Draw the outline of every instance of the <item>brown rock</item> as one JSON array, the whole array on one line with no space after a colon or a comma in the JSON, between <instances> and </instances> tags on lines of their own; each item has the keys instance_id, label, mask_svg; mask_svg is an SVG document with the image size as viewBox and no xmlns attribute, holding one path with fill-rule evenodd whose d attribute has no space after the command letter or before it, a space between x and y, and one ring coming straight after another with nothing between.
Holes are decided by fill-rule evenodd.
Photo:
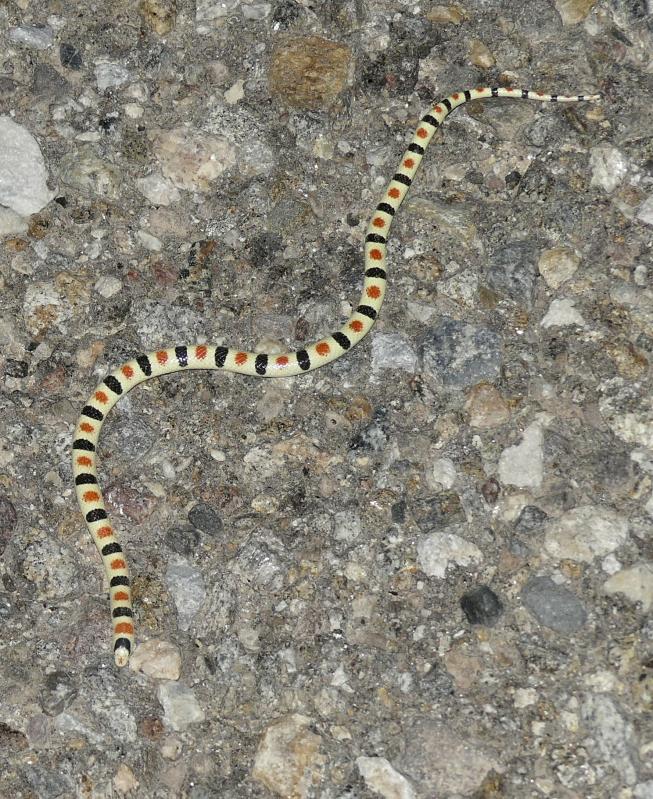
<instances>
[{"instance_id":1,"label":"brown rock","mask_svg":"<svg viewBox=\"0 0 653 799\"><path fill-rule=\"evenodd\" d=\"M157 34L162 36L170 32L174 26L176 21L176 0L141 0L140 7L140 12L144 20L151 29Z\"/></svg>"},{"instance_id":2,"label":"brown rock","mask_svg":"<svg viewBox=\"0 0 653 799\"><path fill-rule=\"evenodd\" d=\"M473 428L490 428L499 426L507 422L510 417L508 405L494 385L483 383L479 383L471 389L465 406L470 416L470 423Z\"/></svg>"},{"instance_id":3,"label":"brown rock","mask_svg":"<svg viewBox=\"0 0 653 799\"><path fill-rule=\"evenodd\" d=\"M348 83L352 56L350 49L344 45L316 36L289 38L273 52L269 74L269 86L272 94L291 106L299 108L315 110L332 106Z\"/></svg>"}]
</instances>

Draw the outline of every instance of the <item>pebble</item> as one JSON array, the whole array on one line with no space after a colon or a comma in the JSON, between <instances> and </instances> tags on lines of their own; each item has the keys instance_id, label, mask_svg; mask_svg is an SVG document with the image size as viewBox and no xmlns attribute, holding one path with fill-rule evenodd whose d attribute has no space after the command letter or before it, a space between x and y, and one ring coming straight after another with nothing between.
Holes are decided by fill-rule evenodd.
<instances>
[{"instance_id":1,"label":"pebble","mask_svg":"<svg viewBox=\"0 0 653 799\"><path fill-rule=\"evenodd\" d=\"M533 505L525 505L521 511L515 523L516 532L528 534L539 531L549 517L547 513L537 506Z\"/></svg>"},{"instance_id":2,"label":"pebble","mask_svg":"<svg viewBox=\"0 0 653 799\"><path fill-rule=\"evenodd\" d=\"M206 594L204 582L200 571L183 557L176 555L171 558L166 571L166 582L169 592L174 599L178 616L178 624L181 630L187 630L203 604Z\"/></svg>"},{"instance_id":3,"label":"pebble","mask_svg":"<svg viewBox=\"0 0 653 799\"><path fill-rule=\"evenodd\" d=\"M565 26L575 25L585 19L598 0L555 0L555 6L558 11Z\"/></svg>"},{"instance_id":4,"label":"pebble","mask_svg":"<svg viewBox=\"0 0 653 799\"><path fill-rule=\"evenodd\" d=\"M571 278L577 270L580 263L580 259L571 249L564 247L555 247L542 252L538 261L538 270L549 287L556 289Z\"/></svg>"},{"instance_id":5,"label":"pebble","mask_svg":"<svg viewBox=\"0 0 653 799\"><path fill-rule=\"evenodd\" d=\"M357 757L356 765L368 788L386 799L416 799L416 794L407 779L394 769L388 760L382 757Z\"/></svg>"},{"instance_id":6,"label":"pebble","mask_svg":"<svg viewBox=\"0 0 653 799\"><path fill-rule=\"evenodd\" d=\"M44 25L23 25L25 26L10 27L8 31L8 38L12 41L37 50L45 50L52 46L54 41L54 33L51 27Z\"/></svg>"},{"instance_id":7,"label":"pebble","mask_svg":"<svg viewBox=\"0 0 653 799\"><path fill-rule=\"evenodd\" d=\"M59 670L50 673L46 676L44 687L40 695L40 705L43 713L49 716L57 716L74 701L78 694L78 689L71 674L64 671Z\"/></svg>"},{"instance_id":8,"label":"pebble","mask_svg":"<svg viewBox=\"0 0 653 799\"><path fill-rule=\"evenodd\" d=\"M435 5L426 14L427 19L437 24L449 24L460 25L465 19L465 13L458 7L454 5Z\"/></svg>"},{"instance_id":9,"label":"pebble","mask_svg":"<svg viewBox=\"0 0 653 799\"><path fill-rule=\"evenodd\" d=\"M312 722L310 718L297 714L292 714L279 719L268 726L257 750L251 777L278 796L296 799L306 799L310 796L314 796L317 787L321 781L326 758L320 753L321 737L310 729Z\"/></svg>"},{"instance_id":10,"label":"pebble","mask_svg":"<svg viewBox=\"0 0 653 799\"><path fill-rule=\"evenodd\" d=\"M643 612L648 613L653 607L653 563L643 562L614 573L603 585L603 590L610 595L619 593L627 597L630 601L641 603Z\"/></svg>"},{"instance_id":11,"label":"pebble","mask_svg":"<svg viewBox=\"0 0 653 799\"><path fill-rule=\"evenodd\" d=\"M123 189L123 180L118 168L99 159L90 145L85 145L76 151L73 149L61 159L60 165L59 180L64 184L78 191L82 195L90 197L100 197L114 200L118 199Z\"/></svg>"},{"instance_id":12,"label":"pebble","mask_svg":"<svg viewBox=\"0 0 653 799\"><path fill-rule=\"evenodd\" d=\"M133 670L142 672L151 678L178 681L181 671L181 655L178 647L167 641L156 639L151 639L138 645L129 660L129 665Z\"/></svg>"},{"instance_id":13,"label":"pebble","mask_svg":"<svg viewBox=\"0 0 653 799\"><path fill-rule=\"evenodd\" d=\"M47 169L38 142L27 129L7 116L0 116L0 140L2 144L0 151L0 203L22 216L28 216L41 210L55 195L47 187Z\"/></svg>"},{"instance_id":14,"label":"pebble","mask_svg":"<svg viewBox=\"0 0 653 799\"><path fill-rule=\"evenodd\" d=\"M448 458L439 458L427 467L426 477L429 488L440 491L451 489L455 483L457 476L457 471L454 462Z\"/></svg>"},{"instance_id":15,"label":"pebble","mask_svg":"<svg viewBox=\"0 0 653 799\"><path fill-rule=\"evenodd\" d=\"M547 527L544 546L549 555L559 560L566 559L578 562L592 562L595 557L602 557L613 551L627 541L629 526L627 520L621 515L607 507L587 505L571 509L558 518L551 521Z\"/></svg>"},{"instance_id":16,"label":"pebble","mask_svg":"<svg viewBox=\"0 0 653 799\"><path fill-rule=\"evenodd\" d=\"M591 186L599 187L608 193L613 192L622 182L628 172L628 160L624 153L617 148L607 144L601 144L590 149Z\"/></svg>"},{"instance_id":17,"label":"pebble","mask_svg":"<svg viewBox=\"0 0 653 799\"><path fill-rule=\"evenodd\" d=\"M482 563L483 555L479 548L471 542L452 532L445 531L432 533L423 537L418 541L417 548L418 562L421 569L426 575L444 579L448 568L453 565L469 568Z\"/></svg>"},{"instance_id":18,"label":"pebble","mask_svg":"<svg viewBox=\"0 0 653 799\"><path fill-rule=\"evenodd\" d=\"M136 238L143 247L143 248L152 252L160 252L163 248L163 244L160 239L144 230L138 230L136 234Z\"/></svg>"},{"instance_id":19,"label":"pebble","mask_svg":"<svg viewBox=\"0 0 653 799\"><path fill-rule=\"evenodd\" d=\"M372 342L372 371L377 372L388 369L404 371L413 374L417 368L418 357L410 339L402 334L379 334L374 335Z\"/></svg>"},{"instance_id":20,"label":"pebble","mask_svg":"<svg viewBox=\"0 0 653 799\"><path fill-rule=\"evenodd\" d=\"M502 772L503 768L482 742L477 740L470 731L459 735L449 726L435 721L425 720L411 725L402 756L398 765L402 773L411 779L419 796L425 797L468 796L478 791L491 770Z\"/></svg>"},{"instance_id":21,"label":"pebble","mask_svg":"<svg viewBox=\"0 0 653 799\"><path fill-rule=\"evenodd\" d=\"M615 701L608 694L589 694L581 705L580 714L586 731L585 746L593 753L595 757L617 771L626 785L632 785L636 782L638 769L636 736L632 723L625 718Z\"/></svg>"},{"instance_id":22,"label":"pebble","mask_svg":"<svg viewBox=\"0 0 653 799\"><path fill-rule=\"evenodd\" d=\"M535 617L544 626L561 633L572 633L582 629L587 619L587 614L578 597L565 587L557 584L547 576L532 577L521 590L521 599L524 605Z\"/></svg>"},{"instance_id":23,"label":"pebble","mask_svg":"<svg viewBox=\"0 0 653 799\"><path fill-rule=\"evenodd\" d=\"M211 182L235 165L237 160L235 146L223 136L206 134L189 128L175 128L167 131L159 131L153 138L153 148L162 172L177 188L205 192L210 188Z\"/></svg>"},{"instance_id":24,"label":"pebble","mask_svg":"<svg viewBox=\"0 0 653 799\"><path fill-rule=\"evenodd\" d=\"M130 79L130 74L128 70L119 63L103 60L96 63L94 71L98 90L102 92L110 88L117 88L127 83Z\"/></svg>"},{"instance_id":25,"label":"pebble","mask_svg":"<svg viewBox=\"0 0 653 799\"><path fill-rule=\"evenodd\" d=\"M218 512L212 507L206 503L200 502L195 505L188 513L188 520L195 528L209 535L219 535L223 529L223 522Z\"/></svg>"},{"instance_id":26,"label":"pebble","mask_svg":"<svg viewBox=\"0 0 653 799\"><path fill-rule=\"evenodd\" d=\"M205 720L205 714L191 689L177 682L164 682L158 685L158 699L164 710L164 723L175 731L181 731L193 724L200 723Z\"/></svg>"},{"instance_id":27,"label":"pebble","mask_svg":"<svg viewBox=\"0 0 653 799\"><path fill-rule=\"evenodd\" d=\"M29 227L27 220L11 209L0 205L0 238L20 235L26 233Z\"/></svg>"},{"instance_id":28,"label":"pebble","mask_svg":"<svg viewBox=\"0 0 653 799\"><path fill-rule=\"evenodd\" d=\"M479 625L494 626L503 612L503 605L498 596L487 586L483 585L466 593L461 597L460 604L463 611L469 623Z\"/></svg>"},{"instance_id":29,"label":"pebble","mask_svg":"<svg viewBox=\"0 0 653 799\"><path fill-rule=\"evenodd\" d=\"M575 300L567 299L554 299L551 303L547 312L540 322L541 326L545 328L556 327L573 326L584 327L586 323L579 311L575 307Z\"/></svg>"},{"instance_id":30,"label":"pebble","mask_svg":"<svg viewBox=\"0 0 653 799\"><path fill-rule=\"evenodd\" d=\"M274 49L272 55L269 73L269 87L271 94L290 106L310 110L317 110L331 107L348 84L353 52L346 46L314 35L289 38Z\"/></svg>"},{"instance_id":31,"label":"pebble","mask_svg":"<svg viewBox=\"0 0 653 799\"><path fill-rule=\"evenodd\" d=\"M200 534L198 530L191 526L184 526L182 527L174 527L167 531L165 537L166 544L175 552L180 555L188 556L196 553L200 545Z\"/></svg>"},{"instance_id":32,"label":"pebble","mask_svg":"<svg viewBox=\"0 0 653 799\"><path fill-rule=\"evenodd\" d=\"M83 62L81 53L77 46L71 43L61 43L59 50L60 65L78 72L83 66Z\"/></svg>"},{"instance_id":33,"label":"pebble","mask_svg":"<svg viewBox=\"0 0 653 799\"><path fill-rule=\"evenodd\" d=\"M137 179L135 182L138 189L146 198L151 204L159 206L167 206L179 201L181 195L173 181L165 177L159 173L153 173L145 177Z\"/></svg>"},{"instance_id":34,"label":"pebble","mask_svg":"<svg viewBox=\"0 0 653 799\"><path fill-rule=\"evenodd\" d=\"M494 385L487 383L479 383L470 389L465 407L470 416L470 426L480 429L486 429L501 426L510 420L510 413L508 405L499 391Z\"/></svg>"},{"instance_id":35,"label":"pebble","mask_svg":"<svg viewBox=\"0 0 653 799\"><path fill-rule=\"evenodd\" d=\"M501 454L498 467L499 478L502 483L516 486L522 488L539 488L543 482L544 470L543 437L541 425L537 421L524 430L520 443L505 449Z\"/></svg>"},{"instance_id":36,"label":"pebble","mask_svg":"<svg viewBox=\"0 0 653 799\"><path fill-rule=\"evenodd\" d=\"M94 289L103 297L107 299L120 292L123 286L122 281L114 276L106 275L99 278L94 285Z\"/></svg>"},{"instance_id":37,"label":"pebble","mask_svg":"<svg viewBox=\"0 0 653 799\"><path fill-rule=\"evenodd\" d=\"M640 783L634 787L633 794L633 799L653 799L653 779L646 782Z\"/></svg>"},{"instance_id":38,"label":"pebble","mask_svg":"<svg viewBox=\"0 0 653 799\"><path fill-rule=\"evenodd\" d=\"M440 383L453 388L465 388L485 380L491 381L499 376L502 359L500 338L496 333L488 329L452 319L444 319L424 336L420 351L424 371Z\"/></svg>"},{"instance_id":39,"label":"pebble","mask_svg":"<svg viewBox=\"0 0 653 799\"><path fill-rule=\"evenodd\" d=\"M177 4L177 0L143 0L139 5L140 13L147 25L156 33L161 36L165 36L174 28L176 20Z\"/></svg>"},{"instance_id":40,"label":"pebble","mask_svg":"<svg viewBox=\"0 0 653 799\"><path fill-rule=\"evenodd\" d=\"M653 226L653 195L650 195L639 207L636 218L646 224Z\"/></svg>"},{"instance_id":41,"label":"pebble","mask_svg":"<svg viewBox=\"0 0 653 799\"><path fill-rule=\"evenodd\" d=\"M537 263L537 246L530 241L515 241L494 252L490 257L484 276L488 286L498 293L510 298L527 309L532 308L534 297L538 270Z\"/></svg>"},{"instance_id":42,"label":"pebble","mask_svg":"<svg viewBox=\"0 0 653 799\"><path fill-rule=\"evenodd\" d=\"M469 58L472 64L483 69L488 69L495 65L496 61L489 48L481 41L477 39L473 39L470 44L469 49Z\"/></svg>"},{"instance_id":43,"label":"pebble","mask_svg":"<svg viewBox=\"0 0 653 799\"><path fill-rule=\"evenodd\" d=\"M127 765L123 764L118 767L112 782L114 788L117 793L123 796L136 791L140 784L133 772Z\"/></svg>"},{"instance_id":44,"label":"pebble","mask_svg":"<svg viewBox=\"0 0 653 799\"><path fill-rule=\"evenodd\" d=\"M197 0L195 18L198 25L198 33L205 33L212 29L209 25L208 28L205 23L210 23L228 16L236 10L241 3L241 0Z\"/></svg>"}]
</instances>

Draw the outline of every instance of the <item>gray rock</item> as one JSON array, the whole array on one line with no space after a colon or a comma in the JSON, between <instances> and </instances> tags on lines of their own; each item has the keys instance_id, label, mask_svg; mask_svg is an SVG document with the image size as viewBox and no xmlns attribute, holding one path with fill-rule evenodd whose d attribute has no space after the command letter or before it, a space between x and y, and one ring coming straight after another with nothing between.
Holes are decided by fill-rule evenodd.
<instances>
[{"instance_id":1,"label":"gray rock","mask_svg":"<svg viewBox=\"0 0 653 799\"><path fill-rule=\"evenodd\" d=\"M171 595L174 599L179 619L179 627L183 630L187 630L200 609L205 597L205 587L203 578L199 570L185 559L176 555L170 562L166 571L166 582Z\"/></svg>"},{"instance_id":2,"label":"gray rock","mask_svg":"<svg viewBox=\"0 0 653 799\"><path fill-rule=\"evenodd\" d=\"M223 523L221 518L217 511L206 503L198 503L189 511L188 518L189 522L197 529L209 535L217 535L221 533L223 529Z\"/></svg>"},{"instance_id":3,"label":"gray rock","mask_svg":"<svg viewBox=\"0 0 653 799\"><path fill-rule=\"evenodd\" d=\"M522 590L521 595L522 602L541 624L558 632L568 633L576 632L583 627L587 619L587 614L580 600L568 589L555 583L548 577L532 577Z\"/></svg>"},{"instance_id":4,"label":"gray rock","mask_svg":"<svg viewBox=\"0 0 653 799\"><path fill-rule=\"evenodd\" d=\"M493 626L497 621L503 612L503 604L497 595L487 586L483 585L466 593L461 597L460 604L463 611L469 623L488 626Z\"/></svg>"},{"instance_id":5,"label":"gray rock","mask_svg":"<svg viewBox=\"0 0 653 799\"><path fill-rule=\"evenodd\" d=\"M498 377L502 361L500 336L488 329L452 319L444 319L423 338L420 353L424 371L443 385L454 388L470 387L483 380L493 380Z\"/></svg>"},{"instance_id":6,"label":"gray rock","mask_svg":"<svg viewBox=\"0 0 653 799\"><path fill-rule=\"evenodd\" d=\"M587 696L581 707L581 716L589 738L587 744L599 758L619 773L627 786L636 783L638 766L637 741L633 725L626 719L617 703L608 694L596 694Z\"/></svg>"},{"instance_id":7,"label":"gray rock","mask_svg":"<svg viewBox=\"0 0 653 799\"><path fill-rule=\"evenodd\" d=\"M538 249L535 244L530 241L516 241L494 252L490 257L485 274L487 284L498 293L510 298L529 309L532 307L535 293L535 289L538 272Z\"/></svg>"}]
</instances>

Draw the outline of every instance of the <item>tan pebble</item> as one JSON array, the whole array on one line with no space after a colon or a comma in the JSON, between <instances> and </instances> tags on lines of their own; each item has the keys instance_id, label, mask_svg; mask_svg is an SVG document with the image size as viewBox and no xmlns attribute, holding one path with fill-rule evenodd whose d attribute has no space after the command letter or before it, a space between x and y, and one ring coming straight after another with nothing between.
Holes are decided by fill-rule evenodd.
<instances>
[{"instance_id":1,"label":"tan pebble","mask_svg":"<svg viewBox=\"0 0 653 799\"><path fill-rule=\"evenodd\" d=\"M465 13L458 6L452 5L447 6L441 5L436 5L427 12L426 17L429 21L439 24L452 24L459 25L466 17Z\"/></svg>"},{"instance_id":2,"label":"tan pebble","mask_svg":"<svg viewBox=\"0 0 653 799\"><path fill-rule=\"evenodd\" d=\"M550 287L556 289L574 275L580 263L580 258L570 249L566 247L556 247L544 251L539 258L538 265L539 272Z\"/></svg>"},{"instance_id":3,"label":"tan pebble","mask_svg":"<svg viewBox=\"0 0 653 799\"><path fill-rule=\"evenodd\" d=\"M121 795L126 795L136 790L139 786L139 782L130 768L123 764L118 769L113 779L113 785L117 793Z\"/></svg>"},{"instance_id":4,"label":"tan pebble","mask_svg":"<svg viewBox=\"0 0 653 799\"><path fill-rule=\"evenodd\" d=\"M469 51L471 63L483 69L488 69L496 64L495 59L487 46L480 40L474 39L470 44L470 49Z\"/></svg>"},{"instance_id":5,"label":"tan pebble","mask_svg":"<svg viewBox=\"0 0 653 799\"><path fill-rule=\"evenodd\" d=\"M563 25L574 25L584 20L598 0L555 0L555 6L562 19Z\"/></svg>"},{"instance_id":6,"label":"tan pebble","mask_svg":"<svg viewBox=\"0 0 653 799\"><path fill-rule=\"evenodd\" d=\"M140 12L144 20L155 33L162 36L170 32L174 26L176 21L176 0L141 0L140 7Z\"/></svg>"},{"instance_id":7,"label":"tan pebble","mask_svg":"<svg viewBox=\"0 0 653 799\"><path fill-rule=\"evenodd\" d=\"M351 50L346 46L318 36L289 38L273 52L269 74L269 86L272 94L289 105L300 108L315 110L332 106L348 84L352 58Z\"/></svg>"},{"instance_id":8,"label":"tan pebble","mask_svg":"<svg viewBox=\"0 0 653 799\"><path fill-rule=\"evenodd\" d=\"M465 407L470 416L470 423L472 427L484 429L500 426L508 421L510 417L510 412L506 402L496 387L490 384L480 383L473 387L470 392Z\"/></svg>"},{"instance_id":9,"label":"tan pebble","mask_svg":"<svg viewBox=\"0 0 653 799\"><path fill-rule=\"evenodd\" d=\"M130 659L130 668L157 679L178 680L181 672L181 656L178 647L169 642L157 639L151 639L138 645Z\"/></svg>"}]
</instances>

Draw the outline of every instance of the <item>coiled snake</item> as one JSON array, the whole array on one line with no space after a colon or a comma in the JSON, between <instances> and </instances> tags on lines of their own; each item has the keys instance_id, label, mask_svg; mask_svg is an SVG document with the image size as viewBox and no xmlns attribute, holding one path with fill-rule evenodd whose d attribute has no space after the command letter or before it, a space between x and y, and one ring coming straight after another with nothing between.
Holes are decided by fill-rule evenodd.
<instances>
[{"instance_id":1,"label":"coiled snake","mask_svg":"<svg viewBox=\"0 0 653 799\"><path fill-rule=\"evenodd\" d=\"M599 95L562 96L511 88L479 88L454 93L437 103L422 118L417 129L368 225L365 241L364 282L360 301L351 315L340 329L297 351L275 354L253 353L238 348L203 344L182 345L137 356L107 375L88 399L78 420L73 443L73 470L78 501L91 535L102 557L109 584L115 664L126 666L135 640L128 566L123 550L108 519L96 472L96 449L102 425L108 413L121 397L140 383L159 376L188 369L207 370L223 370L261 377L287 377L312 371L344 355L370 331L379 313L386 290L386 245L392 220L408 192L428 145L437 129L452 110L471 100L501 97L548 102L595 101Z\"/></svg>"}]
</instances>

